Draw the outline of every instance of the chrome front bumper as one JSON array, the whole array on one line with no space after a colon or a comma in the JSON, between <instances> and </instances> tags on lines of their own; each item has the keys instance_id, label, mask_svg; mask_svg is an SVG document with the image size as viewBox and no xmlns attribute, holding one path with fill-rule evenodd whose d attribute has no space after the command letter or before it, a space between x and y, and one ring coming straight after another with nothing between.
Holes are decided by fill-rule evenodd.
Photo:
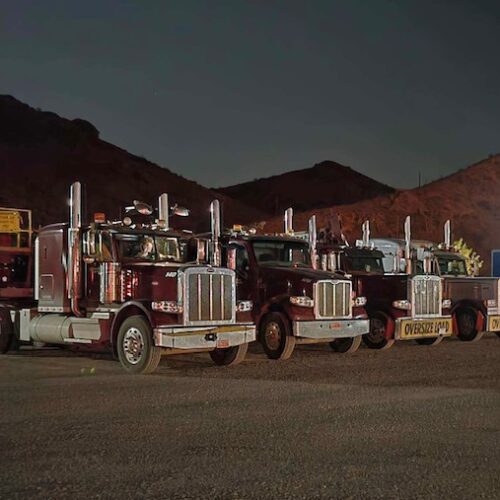
<instances>
[{"instance_id":1,"label":"chrome front bumper","mask_svg":"<svg viewBox=\"0 0 500 500\"><path fill-rule=\"evenodd\" d=\"M332 320L304 321L293 321L293 335L297 337L316 339L332 340L338 338L348 338L362 335L369 332L369 319L341 319L337 320L333 319Z\"/></svg>"},{"instance_id":2,"label":"chrome front bumper","mask_svg":"<svg viewBox=\"0 0 500 500\"><path fill-rule=\"evenodd\" d=\"M154 340L156 346L161 347L177 349L203 349L212 350L218 348L225 348L239 345L251 342L256 340L256 330L255 325L251 324L235 324L237 325L197 327L180 327L160 326L154 329Z\"/></svg>"}]
</instances>

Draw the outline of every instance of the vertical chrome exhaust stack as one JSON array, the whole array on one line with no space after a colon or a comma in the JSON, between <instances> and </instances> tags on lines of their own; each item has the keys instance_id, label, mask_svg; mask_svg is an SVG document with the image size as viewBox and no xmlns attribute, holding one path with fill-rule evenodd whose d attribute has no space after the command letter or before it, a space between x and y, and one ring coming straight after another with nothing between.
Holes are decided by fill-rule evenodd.
<instances>
[{"instance_id":1,"label":"vertical chrome exhaust stack","mask_svg":"<svg viewBox=\"0 0 500 500\"><path fill-rule=\"evenodd\" d=\"M369 220L366 220L362 225L362 244L364 248L366 248L370 246L370 224Z\"/></svg>"},{"instance_id":2,"label":"vertical chrome exhaust stack","mask_svg":"<svg viewBox=\"0 0 500 500\"><path fill-rule=\"evenodd\" d=\"M211 250L210 261L211 265L216 267L220 266L221 261L220 256L220 252L219 243L221 232L221 225L220 204L218 199L213 200L210 206L211 226Z\"/></svg>"},{"instance_id":3,"label":"vertical chrome exhaust stack","mask_svg":"<svg viewBox=\"0 0 500 500\"><path fill-rule=\"evenodd\" d=\"M317 235L316 216L314 215L309 218L308 225L308 237L310 249L310 253L312 265L314 269L317 269Z\"/></svg>"},{"instance_id":4,"label":"vertical chrome exhaust stack","mask_svg":"<svg viewBox=\"0 0 500 500\"><path fill-rule=\"evenodd\" d=\"M406 271L407 275L412 273L411 242L411 219L408 215L405 220L404 226L405 240L405 253Z\"/></svg>"},{"instance_id":5,"label":"vertical chrome exhaust stack","mask_svg":"<svg viewBox=\"0 0 500 500\"><path fill-rule=\"evenodd\" d=\"M291 208L286 209L284 215L284 228L285 234L289 235L293 234L293 208L289 207Z\"/></svg>"},{"instance_id":6,"label":"vertical chrome exhaust stack","mask_svg":"<svg viewBox=\"0 0 500 500\"><path fill-rule=\"evenodd\" d=\"M165 231L169 230L169 207L168 194L164 193L159 196L158 203L158 225Z\"/></svg>"},{"instance_id":7,"label":"vertical chrome exhaust stack","mask_svg":"<svg viewBox=\"0 0 500 500\"><path fill-rule=\"evenodd\" d=\"M81 280L81 275L80 236L80 231L82 223L82 205L81 186L80 182L76 182L71 185L70 192L70 217L68 233L67 282L68 297L70 300L72 312L77 316L82 316L83 314L78 305L78 300L80 296Z\"/></svg>"},{"instance_id":8,"label":"vertical chrome exhaust stack","mask_svg":"<svg viewBox=\"0 0 500 500\"><path fill-rule=\"evenodd\" d=\"M451 248L451 221L449 220L448 219L444 225L444 241L445 249L448 250Z\"/></svg>"}]
</instances>

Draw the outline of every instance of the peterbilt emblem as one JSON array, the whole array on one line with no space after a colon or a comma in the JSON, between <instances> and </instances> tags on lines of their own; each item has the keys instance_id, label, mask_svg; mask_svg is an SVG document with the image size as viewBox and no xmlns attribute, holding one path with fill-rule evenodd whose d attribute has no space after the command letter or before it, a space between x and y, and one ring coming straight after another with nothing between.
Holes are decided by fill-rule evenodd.
<instances>
[{"instance_id":1,"label":"peterbilt emblem","mask_svg":"<svg viewBox=\"0 0 500 500\"><path fill-rule=\"evenodd\" d=\"M177 274L176 272L167 272L165 275L165 277L170 278L174 278L178 275Z\"/></svg>"}]
</instances>

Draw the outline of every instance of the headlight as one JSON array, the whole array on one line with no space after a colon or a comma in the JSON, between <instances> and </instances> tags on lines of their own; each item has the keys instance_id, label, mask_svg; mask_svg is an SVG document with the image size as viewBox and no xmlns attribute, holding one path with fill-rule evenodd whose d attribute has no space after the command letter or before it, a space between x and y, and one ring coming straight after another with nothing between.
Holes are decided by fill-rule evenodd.
<instances>
[{"instance_id":1,"label":"headlight","mask_svg":"<svg viewBox=\"0 0 500 500\"><path fill-rule=\"evenodd\" d=\"M451 304L451 299L444 299L442 302L442 308L447 309L451 308L452 302Z\"/></svg>"},{"instance_id":2,"label":"headlight","mask_svg":"<svg viewBox=\"0 0 500 500\"><path fill-rule=\"evenodd\" d=\"M314 307L314 300L306 296L291 296L289 300L291 304L302 307Z\"/></svg>"},{"instance_id":3,"label":"headlight","mask_svg":"<svg viewBox=\"0 0 500 500\"><path fill-rule=\"evenodd\" d=\"M489 299L485 301L488 308L493 308L497 306L497 302L496 299Z\"/></svg>"},{"instance_id":4,"label":"headlight","mask_svg":"<svg viewBox=\"0 0 500 500\"><path fill-rule=\"evenodd\" d=\"M252 310L253 308L253 302L251 301L239 301L237 304L237 311L240 312L247 312Z\"/></svg>"},{"instance_id":5,"label":"headlight","mask_svg":"<svg viewBox=\"0 0 500 500\"><path fill-rule=\"evenodd\" d=\"M406 300L397 300L392 303L393 307L404 310L410 310L411 308L411 302L405 299Z\"/></svg>"},{"instance_id":6,"label":"headlight","mask_svg":"<svg viewBox=\"0 0 500 500\"><path fill-rule=\"evenodd\" d=\"M357 307L361 307L366 305L367 301L366 297L362 296L357 296L353 301L353 306Z\"/></svg>"},{"instance_id":7,"label":"headlight","mask_svg":"<svg viewBox=\"0 0 500 500\"><path fill-rule=\"evenodd\" d=\"M179 314L183 312L183 307L175 301L156 301L152 303L152 307L153 311Z\"/></svg>"}]
</instances>

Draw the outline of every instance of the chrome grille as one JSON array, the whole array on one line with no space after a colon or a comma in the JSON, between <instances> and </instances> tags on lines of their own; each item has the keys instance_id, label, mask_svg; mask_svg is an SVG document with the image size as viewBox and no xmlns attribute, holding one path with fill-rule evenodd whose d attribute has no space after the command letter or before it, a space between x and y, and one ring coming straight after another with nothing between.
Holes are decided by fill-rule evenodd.
<instances>
[{"instance_id":1,"label":"chrome grille","mask_svg":"<svg viewBox=\"0 0 500 500\"><path fill-rule=\"evenodd\" d=\"M201 325L220 324L231 324L235 322L235 276L233 271L228 269L198 268L186 269L184 273L185 284L184 289L184 313L185 323L190 325L197 324Z\"/></svg>"},{"instance_id":2,"label":"chrome grille","mask_svg":"<svg viewBox=\"0 0 500 500\"><path fill-rule=\"evenodd\" d=\"M351 301L352 293L352 284L350 281L328 280L315 282L314 289L314 294L315 314L317 319L326 318L347 318L352 316L352 305Z\"/></svg>"},{"instance_id":3,"label":"chrome grille","mask_svg":"<svg viewBox=\"0 0 500 500\"><path fill-rule=\"evenodd\" d=\"M421 275L423 276L414 276L411 280L411 299L413 316L419 317L432 316L440 316L442 313L442 289L441 278L437 276Z\"/></svg>"}]
</instances>

